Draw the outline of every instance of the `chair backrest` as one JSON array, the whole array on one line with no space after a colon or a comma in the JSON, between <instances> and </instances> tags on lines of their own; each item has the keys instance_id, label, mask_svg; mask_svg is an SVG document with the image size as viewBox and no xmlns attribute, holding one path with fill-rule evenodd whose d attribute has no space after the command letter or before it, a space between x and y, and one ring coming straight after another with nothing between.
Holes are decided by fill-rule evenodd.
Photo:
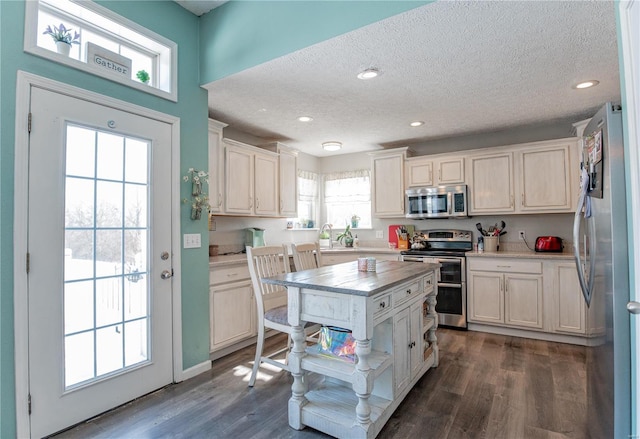
<instances>
[{"instance_id":1,"label":"chair backrest","mask_svg":"<svg viewBox=\"0 0 640 439\"><path fill-rule=\"evenodd\" d=\"M292 244L292 249L294 264L296 271L300 271L313 268L317 268L322 266L322 261L319 242L312 243Z\"/></svg>"},{"instance_id":2,"label":"chair backrest","mask_svg":"<svg viewBox=\"0 0 640 439\"><path fill-rule=\"evenodd\" d=\"M246 249L248 264L258 308L259 316L267 310L287 304L287 292L286 288L282 286L262 283L261 278L270 277L290 272L290 265L288 252L286 245L280 246L271 246L255 247L247 246Z\"/></svg>"}]
</instances>

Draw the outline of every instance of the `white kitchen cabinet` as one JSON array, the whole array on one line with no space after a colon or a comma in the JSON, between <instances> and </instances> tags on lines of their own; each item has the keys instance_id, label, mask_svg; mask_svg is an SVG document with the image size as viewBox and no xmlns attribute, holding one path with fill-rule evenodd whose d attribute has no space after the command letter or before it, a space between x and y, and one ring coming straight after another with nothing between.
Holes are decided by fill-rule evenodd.
<instances>
[{"instance_id":1,"label":"white kitchen cabinet","mask_svg":"<svg viewBox=\"0 0 640 439\"><path fill-rule=\"evenodd\" d=\"M273 142L260 147L279 154L279 176L278 180L279 200L278 212L280 217L294 218L298 216L297 209L298 196L297 189L298 177L297 172L297 152L280 142Z\"/></svg>"},{"instance_id":2,"label":"white kitchen cabinet","mask_svg":"<svg viewBox=\"0 0 640 439\"><path fill-rule=\"evenodd\" d=\"M578 183L572 185L572 181L578 178L573 168L579 166L572 158L577 147L577 139L564 139L559 141L551 143L546 146L522 150L517 153L518 161L519 188L520 201L517 210L523 213L534 212L538 213L547 212L570 212L575 208L572 195Z\"/></svg>"},{"instance_id":3,"label":"white kitchen cabinet","mask_svg":"<svg viewBox=\"0 0 640 439\"><path fill-rule=\"evenodd\" d=\"M279 153L279 195L280 199L279 206L279 216L290 218L298 217L297 208L298 197L297 188L298 179L297 174L297 153L280 148Z\"/></svg>"},{"instance_id":4,"label":"white kitchen cabinet","mask_svg":"<svg viewBox=\"0 0 640 439\"><path fill-rule=\"evenodd\" d=\"M407 148L397 148L390 151L371 153L372 161L372 194L371 192L373 217L404 217L405 213L404 206L404 161L406 157Z\"/></svg>"},{"instance_id":5,"label":"white kitchen cabinet","mask_svg":"<svg viewBox=\"0 0 640 439\"><path fill-rule=\"evenodd\" d=\"M458 156L448 157L441 157L423 156L409 158L405 160L406 182L406 187L427 187L431 186L465 184L464 157Z\"/></svg>"},{"instance_id":6,"label":"white kitchen cabinet","mask_svg":"<svg viewBox=\"0 0 640 439\"><path fill-rule=\"evenodd\" d=\"M215 352L232 346L257 335L256 326L257 322L255 298L253 296L253 289L246 261L240 261L236 264L212 268L210 272L210 352ZM244 345L238 345L239 349Z\"/></svg>"},{"instance_id":7,"label":"white kitchen cabinet","mask_svg":"<svg viewBox=\"0 0 640 439\"><path fill-rule=\"evenodd\" d=\"M256 153L254 157L254 170L255 174L254 189L254 213L258 216L278 216L279 212L279 204L278 187L279 175L278 156Z\"/></svg>"},{"instance_id":8,"label":"white kitchen cabinet","mask_svg":"<svg viewBox=\"0 0 640 439\"><path fill-rule=\"evenodd\" d=\"M468 292L469 316L468 321L475 322L497 324L516 327L539 329L543 329L543 298L542 263L538 261L520 260L507 260L503 258L473 258L468 261L468 275L469 285Z\"/></svg>"},{"instance_id":9,"label":"white kitchen cabinet","mask_svg":"<svg viewBox=\"0 0 640 439\"><path fill-rule=\"evenodd\" d=\"M567 262L561 263L553 263L553 283L551 299L553 304L552 315L552 330L559 333L586 334L587 307L580 288L575 263Z\"/></svg>"},{"instance_id":10,"label":"white kitchen cabinet","mask_svg":"<svg viewBox=\"0 0 640 439\"><path fill-rule=\"evenodd\" d=\"M225 151L225 213L230 214L264 216L278 216L278 154L228 139L223 139Z\"/></svg>"},{"instance_id":11,"label":"white kitchen cabinet","mask_svg":"<svg viewBox=\"0 0 640 439\"><path fill-rule=\"evenodd\" d=\"M433 161L431 157L427 156L423 156L421 157L414 157L407 159L405 163L406 177L407 178L406 185L407 188L414 187L427 187L434 186L433 171Z\"/></svg>"},{"instance_id":12,"label":"white kitchen cabinet","mask_svg":"<svg viewBox=\"0 0 640 439\"><path fill-rule=\"evenodd\" d=\"M514 177L513 154L510 150L499 153L475 155L469 158L470 165L469 204L468 208L470 215L502 213L511 213L515 211L514 188Z\"/></svg>"},{"instance_id":13,"label":"white kitchen cabinet","mask_svg":"<svg viewBox=\"0 0 640 439\"><path fill-rule=\"evenodd\" d=\"M224 149L222 143L223 129L228 125L212 119L208 119L208 147L209 157L208 162L209 184L208 192L211 206L210 213L220 213L224 211L223 201L224 181Z\"/></svg>"}]
</instances>

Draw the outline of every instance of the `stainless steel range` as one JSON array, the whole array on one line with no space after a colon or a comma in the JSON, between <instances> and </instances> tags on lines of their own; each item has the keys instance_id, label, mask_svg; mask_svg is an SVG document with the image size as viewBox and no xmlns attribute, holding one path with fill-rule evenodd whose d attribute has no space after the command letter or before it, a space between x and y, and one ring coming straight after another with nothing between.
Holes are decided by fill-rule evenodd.
<instances>
[{"instance_id":1,"label":"stainless steel range","mask_svg":"<svg viewBox=\"0 0 640 439\"><path fill-rule=\"evenodd\" d=\"M466 274L465 253L473 249L472 238L472 232L461 230L441 230L419 231L412 240L412 248L401 252L401 260L409 262L439 262L441 265L439 278L437 283L438 287L436 310L440 327L442 326L467 329Z\"/></svg>"}]
</instances>

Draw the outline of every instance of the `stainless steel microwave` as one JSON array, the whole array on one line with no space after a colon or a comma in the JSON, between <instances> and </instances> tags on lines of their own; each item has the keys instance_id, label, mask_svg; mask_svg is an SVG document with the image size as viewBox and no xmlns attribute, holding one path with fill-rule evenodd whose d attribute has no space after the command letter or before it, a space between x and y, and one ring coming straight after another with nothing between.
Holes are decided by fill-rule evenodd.
<instances>
[{"instance_id":1,"label":"stainless steel microwave","mask_svg":"<svg viewBox=\"0 0 640 439\"><path fill-rule=\"evenodd\" d=\"M456 217L467 217L467 185L458 185L456 186L445 186L416 188L406 189L405 194L406 218L411 219L445 218Z\"/></svg>"}]
</instances>

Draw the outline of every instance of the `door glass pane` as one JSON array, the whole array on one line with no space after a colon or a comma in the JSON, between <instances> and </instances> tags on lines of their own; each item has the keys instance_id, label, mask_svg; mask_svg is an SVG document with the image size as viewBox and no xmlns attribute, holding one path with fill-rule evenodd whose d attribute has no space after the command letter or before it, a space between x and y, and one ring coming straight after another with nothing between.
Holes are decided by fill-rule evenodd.
<instances>
[{"instance_id":1,"label":"door glass pane","mask_svg":"<svg viewBox=\"0 0 640 439\"><path fill-rule=\"evenodd\" d=\"M69 124L66 131L65 242L64 332L65 336L65 387L84 385L107 374L111 375L143 362L150 361L148 331L150 323L149 315L148 250L150 246L148 229L149 205L149 142Z\"/></svg>"}]
</instances>

